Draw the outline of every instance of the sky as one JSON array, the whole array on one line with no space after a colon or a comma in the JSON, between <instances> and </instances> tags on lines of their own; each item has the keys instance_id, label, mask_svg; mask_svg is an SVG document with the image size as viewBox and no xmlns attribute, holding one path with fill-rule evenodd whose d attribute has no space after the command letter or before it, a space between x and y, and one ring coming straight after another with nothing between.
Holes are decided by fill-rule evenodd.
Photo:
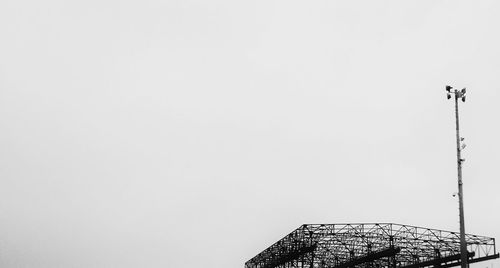
<instances>
[{"instance_id":1,"label":"sky","mask_svg":"<svg viewBox=\"0 0 500 268\"><path fill-rule=\"evenodd\" d=\"M337 1L121 0L62 1L6 0L0 1L0 251L0 267L228 267L242 267L247 260L304 223L392 222L458 232L458 200L452 196L457 190L454 108L452 100L446 100L445 85L467 89L467 101L460 104L461 135L465 140L463 175L466 229L468 233L500 238L498 151L500 100L500 5L498 1L419 0ZM472 267L500 268L499 259Z\"/></svg>"}]
</instances>

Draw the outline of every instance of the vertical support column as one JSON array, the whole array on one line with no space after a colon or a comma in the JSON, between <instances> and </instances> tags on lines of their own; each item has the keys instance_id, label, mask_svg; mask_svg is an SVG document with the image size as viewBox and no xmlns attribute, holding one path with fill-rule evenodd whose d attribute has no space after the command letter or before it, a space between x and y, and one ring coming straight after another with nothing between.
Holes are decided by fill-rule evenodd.
<instances>
[{"instance_id":1,"label":"vertical support column","mask_svg":"<svg viewBox=\"0 0 500 268\"><path fill-rule=\"evenodd\" d=\"M436 260L441 258L441 254L439 249L437 248L435 248L434 251L435 255L434 257ZM439 263L441 262L437 263L432 267L437 268L441 267L441 263Z\"/></svg>"},{"instance_id":2,"label":"vertical support column","mask_svg":"<svg viewBox=\"0 0 500 268\"><path fill-rule=\"evenodd\" d=\"M458 101L459 97L461 97L461 93L457 90L455 90L455 108L456 130L456 134L457 156L457 171L458 175L459 205L460 230L460 237L461 259L461 268L468 268L468 256L467 247L465 239L464 209L463 204L463 194L462 171L462 164L460 143L459 124Z\"/></svg>"},{"instance_id":3,"label":"vertical support column","mask_svg":"<svg viewBox=\"0 0 500 268\"><path fill-rule=\"evenodd\" d=\"M396 268L396 260L395 256L391 256L390 259L390 267L392 268Z\"/></svg>"},{"instance_id":4,"label":"vertical support column","mask_svg":"<svg viewBox=\"0 0 500 268\"><path fill-rule=\"evenodd\" d=\"M314 249L311 253L311 257L310 268L314 268L314 264L315 252ZM314 232L313 231L309 231L310 241L310 245L313 245L314 243L313 236Z\"/></svg>"},{"instance_id":5,"label":"vertical support column","mask_svg":"<svg viewBox=\"0 0 500 268\"><path fill-rule=\"evenodd\" d=\"M388 260L388 267L391 268L396 268L396 261L395 256L390 256ZM390 235L389 238L389 244L391 248L394 248L394 239L393 235Z\"/></svg>"}]
</instances>

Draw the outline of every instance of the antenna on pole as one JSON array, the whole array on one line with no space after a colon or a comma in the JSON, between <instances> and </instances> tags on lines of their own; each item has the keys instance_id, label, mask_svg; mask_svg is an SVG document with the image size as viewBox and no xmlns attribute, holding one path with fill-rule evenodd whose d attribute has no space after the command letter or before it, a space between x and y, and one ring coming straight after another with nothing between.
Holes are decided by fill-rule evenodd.
<instances>
[{"instance_id":1,"label":"antenna on pole","mask_svg":"<svg viewBox=\"0 0 500 268\"><path fill-rule=\"evenodd\" d=\"M468 268L468 258L467 245L465 239L464 207L463 204L463 194L462 171L462 162L466 160L461 158L461 152L465 147L464 138L460 137L459 130L459 122L458 103L458 99L461 99L464 103L466 99L466 88L459 90L453 88L452 86L446 85L447 99L450 99L452 95L454 95L455 105L456 136L457 161L458 181L458 188L459 208L460 230L460 241L461 263L461 268Z\"/></svg>"}]
</instances>

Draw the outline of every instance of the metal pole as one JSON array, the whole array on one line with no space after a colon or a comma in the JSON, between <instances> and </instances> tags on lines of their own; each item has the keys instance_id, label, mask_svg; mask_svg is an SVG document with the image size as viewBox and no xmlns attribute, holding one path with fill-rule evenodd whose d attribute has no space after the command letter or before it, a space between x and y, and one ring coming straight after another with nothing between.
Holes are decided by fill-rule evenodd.
<instances>
[{"instance_id":1,"label":"metal pole","mask_svg":"<svg viewBox=\"0 0 500 268\"><path fill-rule=\"evenodd\" d=\"M463 202L462 171L462 164L460 143L459 124L458 101L459 96L461 95L459 91L455 90L455 103L456 135L457 155L458 183L459 207L460 229L460 239L461 261L461 268L468 268L468 256L467 247L465 239L465 235L464 212Z\"/></svg>"}]
</instances>

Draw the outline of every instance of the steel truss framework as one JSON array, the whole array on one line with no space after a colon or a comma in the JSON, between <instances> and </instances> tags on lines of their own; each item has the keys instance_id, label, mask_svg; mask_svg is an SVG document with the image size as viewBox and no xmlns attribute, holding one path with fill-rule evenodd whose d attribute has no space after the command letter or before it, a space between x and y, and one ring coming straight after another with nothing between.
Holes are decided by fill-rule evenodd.
<instances>
[{"instance_id":1,"label":"steel truss framework","mask_svg":"<svg viewBox=\"0 0 500 268\"><path fill-rule=\"evenodd\" d=\"M445 268L460 265L460 236L459 232L454 232L390 223L376 223L372 224L304 224L280 240L245 263L245 268L347 268L351 267L362 268L374 267L379 268L409 268L438 267ZM495 238L466 234L466 240L470 263L499 258L495 245Z\"/></svg>"}]
</instances>

